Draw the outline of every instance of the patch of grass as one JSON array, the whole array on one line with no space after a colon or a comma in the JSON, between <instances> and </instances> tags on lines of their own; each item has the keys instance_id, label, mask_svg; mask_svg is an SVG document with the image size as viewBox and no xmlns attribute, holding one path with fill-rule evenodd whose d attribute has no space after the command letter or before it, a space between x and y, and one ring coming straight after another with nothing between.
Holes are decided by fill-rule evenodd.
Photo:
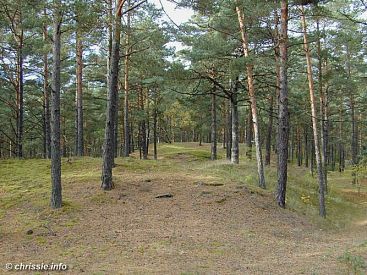
<instances>
[{"instance_id":1,"label":"patch of grass","mask_svg":"<svg viewBox=\"0 0 367 275\"><path fill-rule=\"evenodd\" d=\"M32 159L30 160L4 160L0 161L0 173L2 176L0 186L0 193L1 197L0 204L0 209L8 209L22 203L31 203L40 206L45 206L44 200L49 199L51 190L50 189L50 161L41 159ZM63 186L67 186L68 184L84 180L88 180L95 177L98 170L94 169L101 160L90 158L86 158L82 159L77 159L68 164L63 158L62 165L62 182ZM70 202L65 201L65 208L68 209L68 203ZM90 172L94 170L95 172Z\"/></svg>"},{"instance_id":2,"label":"patch of grass","mask_svg":"<svg viewBox=\"0 0 367 275\"><path fill-rule=\"evenodd\" d=\"M0 174L2 175L0 183L0 219L9 219L9 225L15 229L11 229L22 234L30 229L42 228L46 224L54 220L61 221L62 226L72 226L77 223L76 214L81 208L79 202L68 198L65 193L70 192L70 184L83 184L83 180L89 180L89 178L94 176L93 172L95 168L101 162L98 159L86 158L73 160L69 163L63 159L62 164L63 206L61 209L54 210L50 208L51 179L50 178L50 161L41 159L21 160L0 160ZM6 230L11 230L10 227Z\"/></svg>"},{"instance_id":3,"label":"patch of grass","mask_svg":"<svg viewBox=\"0 0 367 275\"><path fill-rule=\"evenodd\" d=\"M174 143L176 144L165 144L160 146L159 149L160 156L161 156L165 158L178 158L187 156L188 161L199 160L206 160L210 159L211 155L210 154L210 148L209 151L207 146L200 146L196 144L198 143L188 143L183 146L179 143ZM219 155L219 159L223 156Z\"/></svg>"},{"instance_id":4,"label":"patch of grass","mask_svg":"<svg viewBox=\"0 0 367 275\"><path fill-rule=\"evenodd\" d=\"M137 249L137 250L140 254L144 254L145 253L145 249L144 245L140 245Z\"/></svg>"},{"instance_id":5,"label":"patch of grass","mask_svg":"<svg viewBox=\"0 0 367 275\"><path fill-rule=\"evenodd\" d=\"M367 248L367 240L364 241L364 242L358 245L358 247L365 248Z\"/></svg>"},{"instance_id":6,"label":"patch of grass","mask_svg":"<svg viewBox=\"0 0 367 275\"><path fill-rule=\"evenodd\" d=\"M160 240L150 244L150 249L154 254L158 252L167 251L170 247L172 242L169 240Z\"/></svg>"},{"instance_id":7,"label":"patch of grass","mask_svg":"<svg viewBox=\"0 0 367 275\"><path fill-rule=\"evenodd\" d=\"M367 270L367 265L365 261L362 257L358 255L354 255L348 251L346 251L343 255L339 257L339 261L340 261L347 265L348 273L349 274L362 275L363 273L364 275Z\"/></svg>"},{"instance_id":8,"label":"patch of grass","mask_svg":"<svg viewBox=\"0 0 367 275\"><path fill-rule=\"evenodd\" d=\"M21 202L26 202L44 194L49 191L46 185L48 183L49 161L43 160L4 160L0 162L0 171L1 177L0 192L1 196L0 205L0 209L8 209L17 205Z\"/></svg>"},{"instance_id":9,"label":"patch of grass","mask_svg":"<svg viewBox=\"0 0 367 275\"><path fill-rule=\"evenodd\" d=\"M117 201L113 199L109 193L104 191L101 191L93 195L89 200L95 204L99 204L112 203Z\"/></svg>"},{"instance_id":10,"label":"patch of grass","mask_svg":"<svg viewBox=\"0 0 367 275\"><path fill-rule=\"evenodd\" d=\"M38 236L34 239L36 239L36 241L39 245L43 245L47 243L48 241L48 239L43 236Z\"/></svg>"},{"instance_id":11,"label":"patch of grass","mask_svg":"<svg viewBox=\"0 0 367 275\"><path fill-rule=\"evenodd\" d=\"M78 223L79 221L80 220L73 218L75 219L69 219L61 224L61 226L66 227L72 227Z\"/></svg>"},{"instance_id":12,"label":"patch of grass","mask_svg":"<svg viewBox=\"0 0 367 275\"><path fill-rule=\"evenodd\" d=\"M209 247L209 252L216 255L224 255L226 251L226 248L224 244L220 242L214 241L209 244L210 248Z\"/></svg>"}]
</instances>

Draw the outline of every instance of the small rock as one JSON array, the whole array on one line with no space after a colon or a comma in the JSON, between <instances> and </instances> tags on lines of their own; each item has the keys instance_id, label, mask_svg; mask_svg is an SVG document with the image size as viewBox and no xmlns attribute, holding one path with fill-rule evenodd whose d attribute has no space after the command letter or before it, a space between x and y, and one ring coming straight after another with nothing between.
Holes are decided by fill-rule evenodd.
<instances>
[{"instance_id":1,"label":"small rock","mask_svg":"<svg viewBox=\"0 0 367 275\"><path fill-rule=\"evenodd\" d=\"M147 182L151 182L153 180L149 179L146 179L143 181Z\"/></svg>"},{"instance_id":2,"label":"small rock","mask_svg":"<svg viewBox=\"0 0 367 275\"><path fill-rule=\"evenodd\" d=\"M155 198L171 198L174 196L170 193L164 193L166 194L161 194L156 196Z\"/></svg>"},{"instance_id":3,"label":"small rock","mask_svg":"<svg viewBox=\"0 0 367 275\"><path fill-rule=\"evenodd\" d=\"M25 233L28 235L32 235L34 233L32 229L30 229Z\"/></svg>"}]
</instances>

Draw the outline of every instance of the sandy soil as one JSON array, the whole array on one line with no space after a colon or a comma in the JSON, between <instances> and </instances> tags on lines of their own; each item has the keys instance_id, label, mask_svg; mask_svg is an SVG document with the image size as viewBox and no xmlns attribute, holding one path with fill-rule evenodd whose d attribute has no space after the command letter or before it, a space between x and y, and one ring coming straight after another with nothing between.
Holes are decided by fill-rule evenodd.
<instances>
[{"instance_id":1,"label":"sandy soil","mask_svg":"<svg viewBox=\"0 0 367 275\"><path fill-rule=\"evenodd\" d=\"M32 213L29 215L39 215L36 208L23 206L8 212L5 218L7 224L3 227L0 239L0 263L60 263L66 263L69 267L65 274L349 274L348 266L337 259L347 250L367 242L367 224L362 224L346 231L321 230L318 226L311 224L306 218L288 210L278 209L270 195L260 195L234 183L221 186L210 186L188 172L126 172L118 165L114 170L116 188L109 192L100 191L98 181L79 184L68 182L63 195L71 201L76 201L80 207L75 211L55 217L36 217L48 223L32 229L34 233L30 235L16 229L20 220L15 217L21 213ZM171 198L156 198L157 195L172 194ZM0 268L0 275L13 273Z\"/></svg>"}]
</instances>

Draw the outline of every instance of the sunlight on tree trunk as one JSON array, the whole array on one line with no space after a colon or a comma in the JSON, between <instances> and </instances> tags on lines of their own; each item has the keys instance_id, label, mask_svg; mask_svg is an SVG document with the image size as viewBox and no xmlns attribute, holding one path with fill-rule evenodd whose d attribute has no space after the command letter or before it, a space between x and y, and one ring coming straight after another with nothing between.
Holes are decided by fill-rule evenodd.
<instances>
[{"instance_id":1,"label":"sunlight on tree trunk","mask_svg":"<svg viewBox=\"0 0 367 275\"><path fill-rule=\"evenodd\" d=\"M247 76L248 88L251 105L251 109L253 121L254 138L255 142L256 155L258 171L259 183L260 188L266 188L265 180L263 163L261 149L259 131L259 126L257 114L257 106L255 93L253 79L253 64L247 64L246 66L247 72ZM244 19L244 15L239 6L237 4L236 10L238 17L242 41L244 55L247 59L249 56L248 39L247 34L245 28Z\"/></svg>"},{"instance_id":2,"label":"sunlight on tree trunk","mask_svg":"<svg viewBox=\"0 0 367 275\"><path fill-rule=\"evenodd\" d=\"M319 213L321 217L326 217L325 200L325 191L323 170L321 158L320 154L319 139L318 135L317 118L317 113L315 103L314 87L314 83L312 73L312 66L311 55L308 42L307 32L307 28L304 10L303 5L301 8L301 19L303 32L304 42L304 48L306 57L307 65L307 72L309 88L312 119L313 135L314 139L315 157L316 161L318 178L319 182Z\"/></svg>"}]
</instances>

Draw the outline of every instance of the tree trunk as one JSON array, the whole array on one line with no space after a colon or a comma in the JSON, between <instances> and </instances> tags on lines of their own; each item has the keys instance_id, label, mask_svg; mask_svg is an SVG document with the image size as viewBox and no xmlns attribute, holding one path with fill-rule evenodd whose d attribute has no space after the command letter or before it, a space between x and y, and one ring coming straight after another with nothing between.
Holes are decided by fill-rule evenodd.
<instances>
[{"instance_id":1,"label":"tree trunk","mask_svg":"<svg viewBox=\"0 0 367 275\"><path fill-rule=\"evenodd\" d=\"M358 138L356 118L355 102L354 95L352 89L349 88L349 100L351 115L352 129L351 144L351 148L352 164L355 165L358 163L358 157L357 159L358 153ZM348 44L346 48L347 52L347 60L346 64L347 68L346 67L347 73L347 78L349 83L352 81L351 78L350 50Z\"/></svg>"},{"instance_id":2,"label":"tree trunk","mask_svg":"<svg viewBox=\"0 0 367 275\"><path fill-rule=\"evenodd\" d=\"M23 44L24 44L22 24L22 16L20 13L18 20L19 20L18 24L20 27L19 34L16 35L18 41L17 58L17 148L16 150L18 158L23 158L23 143L24 121L24 83L23 52Z\"/></svg>"},{"instance_id":3,"label":"tree trunk","mask_svg":"<svg viewBox=\"0 0 367 275\"><path fill-rule=\"evenodd\" d=\"M237 87L237 80L232 94L231 101L231 114L232 122L232 142L231 159L231 163L235 164L239 164L239 116L238 112Z\"/></svg>"},{"instance_id":4,"label":"tree trunk","mask_svg":"<svg viewBox=\"0 0 367 275\"><path fill-rule=\"evenodd\" d=\"M104 142L102 160L103 158L102 177L102 183L101 187L105 190L110 190L113 188L112 175L112 169L114 161L114 143L115 117L116 107L118 78L119 66L120 39L121 29L121 10L124 0L119 0L114 18L113 41L112 43L111 60L109 68L108 87L107 100L106 121Z\"/></svg>"},{"instance_id":5,"label":"tree trunk","mask_svg":"<svg viewBox=\"0 0 367 275\"><path fill-rule=\"evenodd\" d=\"M213 90L213 92L211 95L211 160L216 160L217 158L217 124L216 101L216 96Z\"/></svg>"},{"instance_id":6,"label":"tree trunk","mask_svg":"<svg viewBox=\"0 0 367 275\"><path fill-rule=\"evenodd\" d=\"M135 147L134 132L133 123L131 120L129 129L130 133L130 152L134 152L135 151Z\"/></svg>"},{"instance_id":7,"label":"tree trunk","mask_svg":"<svg viewBox=\"0 0 367 275\"><path fill-rule=\"evenodd\" d=\"M326 137L327 139L326 127L326 123L325 118L327 117L326 110L326 99L323 87L323 82L322 53L320 33L319 22L319 16L316 20L317 34L317 44L318 66L318 87L320 98L320 103L321 125L321 130L320 134L321 148L320 155L321 153L321 160L323 171L325 191L327 194L327 165L326 161L327 157L327 144Z\"/></svg>"},{"instance_id":8,"label":"tree trunk","mask_svg":"<svg viewBox=\"0 0 367 275\"><path fill-rule=\"evenodd\" d=\"M294 150L295 146L294 137L294 130L293 128L295 127L290 127L291 139L291 145L289 149L290 149L290 154L291 158L290 163L293 163L294 157Z\"/></svg>"},{"instance_id":9,"label":"tree trunk","mask_svg":"<svg viewBox=\"0 0 367 275\"><path fill-rule=\"evenodd\" d=\"M65 158L67 157L67 145L66 130L66 120L65 116L61 116L61 127L62 131L61 138L61 156Z\"/></svg>"},{"instance_id":10,"label":"tree trunk","mask_svg":"<svg viewBox=\"0 0 367 275\"><path fill-rule=\"evenodd\" d=\"M308 133L308 129L307 125L305 126L304 127L304 149L305 147L304 151L305 163L305 167L309 167L309 148Z\"/></svg>"},{"instance_id":11,"label":"tree trunk","mask_svg":"<svg viewBox=\"0 0 367 275\"><path fill-rule=\"evenodd\" d=\"M76 140L75 148L75 152L76 156L84 156L84 147L83 124L83 82L82 84L83 78L83 46L82 37L80 32L77 28L76 37L76 135L75 142Z\"/></svg>"},{"instance_id":12,"label":"tree trunk","mask_svg":"<svg viewBox=\"0 0 367 275\"><path fill-rule=\"evenodd\" d=\"M44 111L43 115L44 119L44 157L47 158L51 158L51 144L50 131L51 133L50 124L50 104L49 95L50 97L48 78L49 74L48 65L48 54L46 51L43 55L43 61L44 65L43 72L44 76L43 91L43 103ZM48 35L47 26L45 23L43 26L43 42L47 44ZM44 14L46 17L46 10L44 10Z\"/></svg>"},{"instance_id":13,"label":"tree trunk","mask_svg":"<svg viewBox=\"0 0 367 275\"><path fill-rule=\"evenodd\" d=\"M274 11L274 29L273 36L274 54L275 64L276 82L275 95L279 97L280 81L280 68L279 43L279 20L277 8L277 4L278 0L274 0L276 7ZM268 125L266 143L266 150L265 165L270 165L271 157L271 145L273 126L274 96L271 94L269 97L269 104Z\"/></svg>"},{"instance_id":14,"label":"tree trunk","mask_svg":"<svg viewBox=\"0 0 367 275\"><path fill-rule=\"evenodd\" d=\"M311 142L311 146L310 153L311 157L310 162L310 170L312 177L314 177L314 173L315 159L315 145L312 139Z\"/></svg>"},{"instance_id":15,"label":"tree trunk","mask_svg":"<svg viewBox=\"0 0 367 275\"><path fill-rule=\"evenodd\" d=\"M271 144L273 125L273 95L270 95L269 100L269 113L268 118L269 118L267 131L266 142L266 150L265 165L270 165L271 155Z\"/></svg>"},{"instance_id":16,"label":"tree trunk","mask_svg":"<svg viewBox=\"0 0 367 275\"><path fill-rule=\"evenodd\" d=\"M297 127L297 164L299 167L302 166L302 145L301 136L301 132L299 127Z\"/></svg>"},{"instance_id":17,"label":"tree trunk","mask_svg":"<svg viewBox=\"0 0 367 275\"><path fill-rule=\"evenodd\" d=\"M252 146L253 134L253 130L252 113L250 109L249 108L246 122L246 157L247 155L248 159L252 159Z\"/></svg>"},{"instance_id":18,"label":"tree trunk","mask_svg":"<svg viewBox=\"0 0 367 275\"><path fill-rule=\"evenodd\" d=\"M61 5L61 0L54 0L55 8L53 16L53 65L52 80L51 103L51 179L52 183L51 202L51 208L60 208L62 204L61 170L60 140L60 85L61 57L60 59L61 49L61 26L62 22Z\"/></svg>"},{"instance_id":19,"label":"tree trunk","mask_svg":"<svg viewBox=\"0 0 367 275\"><path fill-rule=\"evenodd\" d=\"M343 111L341 107L340 106L339 113L339 142L338 146L339 156L339 171L340 173L344 171L344 146L342 137L343 125L342 120L343 122Z\"/></svg>"},{"instance_id":20,"label":"tree trunk","mask_svg":"<svg viewBox=\"0 0 367 275\"><path fill-rule=\"evenodd\" d=\"M146 125L146 144L145 153L147 159L148 157L150 141L150 110L149 91L150 90L146 89L146 115L145 113L146 117L145 121Z\"/></svg>"},{"instance_id":21,"label":"tree trunk","mask_svg":"<svg viewBox=\"0 0 367 275\"><path fill-rule=\"evenodd\" d=\"M114 156L112 160L113 164L112 163L112 167L115 167L115 158L117 157L118 153L118 108L119 98L118 94L119 88L119 84L117 80L116 88L116 92L114 93L114 97L113 101L115 104L114 109L115 107L114 118L114 126L112 144L113 152ZM114 40L113 34L114 30L113 29L114 20L112 8L113 7L112 0L108 0L109 10L108 12L109 16L109 23L108 32L109 36L108 51L107 74L107 79L109 82L110 74L109 74L112 64L113 38ZM123 2L118 2L121 3L126 1L121 1Z\"/></svg>"},{"instance_id":22,"label":"tree trunk","mask_svg":"<svg viewBox=\"0 0 367 275\"><path fill-rule=\"evenodd\" d=\"M279 77L280 87L278 101L279 114L278 115L278 134L277 141L278 163L277 170L278 176L276 200L280 207L285 208L286 191L287 181L288 150L289 134L289 122L288 99L288 76L287 72L288 66L288 50L287 52L288 44L288 0L281 0L281 30L279 40L280 66Z\"/></svg>"},{"instance_id":23,"label":"tree trunk","mask_svg":"<svg viewBox=\"0 0 367 275\"><path fill-rule=\"evenodd\" d=\"M124 157L128 157L131 151L130 144L130 140L129 117L129 64L130 44L129 46L130 40L130 12L128 12L127 15L127 22L126 27L127 29L125 41L125 46L124 69L124 89L125 93L124 102L124 148L123 155ZM130 6L130 0L128 0L128 6Z\"/></svg>"},{"instance_id":24,"label":"tree trunk","mask_svg":"<svg viewBox=\"0 0 367 275\"><path fill-rule=\"evenodd\" d=\"M335 171L336 163L336 156L335 158L336 154L335 146L333 143L331 146L331 167L332 171Z\"/></svg>"},{"instance_id":25,"label":"tree trunk","mask_svg":"<svg viewBox=\"0 0 367 275\"><path fill-rule=\"evenodd\" d=\"M226 99L226 116L227 120L226 127L226 158L231 161L232 140L232 122L231 105L231 101L230 99Z\"/></svg>"},{"instance_id":26,"label":"tree trunk","mask_svg":"<svg viewBox=\"0 0 367 275\"><path fill-rule=\"evenodd\" d=\"M352 128L351 144L351 148L352 164L354 165L358 164L358 135L357 124L355 103L354 97L352 94L350 97L350 105Z\"/></svg>"},{"instance_id":27,"label":"tree trunk","mask_svg":"<svg viewBox=\"0 0 367 275\"><path fill-rule=\"evenodd\" d=\"M119 94L118 96L119 90L119 85L117 82L117 85L114 102L115 102L115 110L114 117L115 115L114 122L114 131L113 148L114 154L113 163L113 167L115 167L115 163L114 161L115 159L118 155L118 129L119 131L118 122L119 124L118 120L119 116L118 117L119 107Z\"/></svg>"},{"instance_id":28,"label":"tree trunk","mask_svg":"<svg viewBox=\"0 0 367 275\"><path fill-rule=\"evenodd\" d=\"M246 64L247 73L248 91L251 104L251 108L253 123L254 137L256 153L257 165L258 169L259 185L262 188L266 188L264 172L262 156L260 140L259 127L258 119L257 114L257 106L253 80L253 64ZM244 15L239 6L236 6L236 12L237 12L241 35L244 55L246 58L249 57L248 39L247 34L245 28L244 19Z\"/></svg>"},{"instance_id":29,"label":"tree trunk","mask_svg":"<svg viewBox=\"0 0 367 275\"><path fill-rule=\"evenodd\" d=\"M0 159L3 159L4 155L3 150L3 142L4 144L3 140L4 142L3 135L0 135Z\"/></svg>"},{"instance_id":30,"label":"tree trunk","mask_svg":"<svg viewBox=\"0 0 367 275\"><path fill-rule=\"evenodd\" d=\"M319 142L318 140L317 113L315 103L314 87L314 83L312 73L311 54L309 48L307 34L307 29L304 11L303 5L301 8L301 17L303 32L304 44L304 48L306 57L308 82L309 86L312 121L314 141L315 151L315 156L317 168L318 177L319 181L319 213L321 217L326 217L325 200L325 190L323 170L320 154Z\"/></svg>"},{"instance_id":31,"label":"tree trunk","mask_svg":"<svg viewBox=\"0 0 367 275\"><path fill-rule=\"evenodd\" d=\"M157 97L157 91L155 88L154 93L154 102L153 119L153 150L154 160L157 160L157 128L158 114Z\"/></svg>"},{"instance_id":32,"label":"tree trunk","mask_svg":"<svg viewBox=\"0 0 367 275\"><path fill-rule=\"evenodd\" d=\"M146 136L147 138L146 129L146 121L145 117L144 108L144 98L143 87L139 87L139 93L138 100L140 107L141 113L144 114L144 118L140 118L140 136L139 136L141 152L142 154L142 159L146 160L147 158L147 143Z\"/></svg>"}]
</instances>

